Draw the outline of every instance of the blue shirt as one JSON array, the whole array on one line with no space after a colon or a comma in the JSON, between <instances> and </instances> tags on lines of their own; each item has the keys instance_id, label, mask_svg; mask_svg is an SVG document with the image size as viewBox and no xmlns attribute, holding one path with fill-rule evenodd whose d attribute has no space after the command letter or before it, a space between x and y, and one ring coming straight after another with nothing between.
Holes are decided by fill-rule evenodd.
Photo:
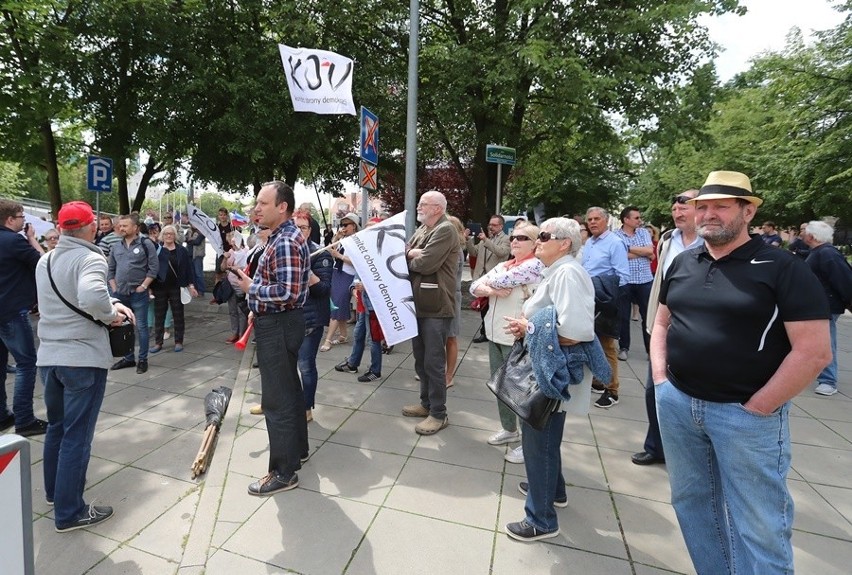
<instances>
[{"instance_id":1,"label":"blue shirt","mask_svg":"<svg viewBox=\"0 0 852 575\"><path fill-rule=\"evenodd\" d=\"M590 237L583 247L583 266L591 277L613 273L618 274L620 287L629 283L630 275L626 246L620 237L610 231L606 231L598 237Z\"/></svg>"}]
</instances>

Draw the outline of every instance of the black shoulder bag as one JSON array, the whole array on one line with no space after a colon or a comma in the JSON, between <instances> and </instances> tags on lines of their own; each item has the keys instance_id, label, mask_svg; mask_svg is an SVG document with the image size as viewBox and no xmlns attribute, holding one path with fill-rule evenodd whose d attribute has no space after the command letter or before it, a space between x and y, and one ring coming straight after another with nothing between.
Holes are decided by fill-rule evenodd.
<instances>
[{"instance_id":1,"label":"black shoulder bag","mask_svg":"<svg viewBox=\"0 0 852 575\"><path fill-rule=\"evenodd\" d=\"M51 267L52 253L47 258L47 271L50 283L54 291L60 299L67 307L83 317L108 330L111 352L114 357L123 357L132 352L135 344L135 335L133 323L126 321L118 326L111 326L96 319L92 316L76 307L66 300L58 289L52 276Z\"/></svg>"}]
</instances>

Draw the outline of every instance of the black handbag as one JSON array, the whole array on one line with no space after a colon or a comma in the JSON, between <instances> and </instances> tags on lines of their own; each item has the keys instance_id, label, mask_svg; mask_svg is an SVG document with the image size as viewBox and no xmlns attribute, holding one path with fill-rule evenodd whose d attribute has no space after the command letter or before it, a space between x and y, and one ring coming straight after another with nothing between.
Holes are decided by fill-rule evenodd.
<instances>
[{"instance_id":1,"label":"black handbag","mask_svg":"<svg viewBox=\"0 0 852 575\"><path fill-rule=\"evenodd\" d=\"M560 400L547 397L537 384L530 355L522 340L516 340L504 364L498 368L486 384L499 400L512 410L519 417L536 430L540 430L544 428L550 415L560 407Z\"/></svg>"},{"instance_id":2,"label":"black handbag","mask_svg":"<svg viewBox=\"0 0 852 575\"><path fill-rule=\"evenodd\" d=\"M47 271L50 283L53 289L62 302L68 307L83 317L107 329L109 337L111 352L114 357L123 357L129 354L133 351L135 344L135 327L130 321L126 321L117 326L111 326L102 322L68 302L58 289L53 279L51 269L52 254L47 257Z\"/></svg>"}]
</instances>

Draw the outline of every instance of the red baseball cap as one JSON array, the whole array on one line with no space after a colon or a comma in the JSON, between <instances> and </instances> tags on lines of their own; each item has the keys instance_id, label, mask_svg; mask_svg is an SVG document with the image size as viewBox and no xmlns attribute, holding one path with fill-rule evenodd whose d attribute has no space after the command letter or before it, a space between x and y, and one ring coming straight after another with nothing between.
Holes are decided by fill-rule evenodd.
<instances>
[{"instance_id":1,"label":"red baseball cap","mask_svg":"<svg viewBox=\"0 0 852 575\"><path fill-rule=\"evenodd\" d=\"M58 226L62 229L71 230L78 229L90 224L94 221L94 214L90 205L82 201L73 201L65 204L60 208L58 216Z\"/></svg>"}]
</instances>

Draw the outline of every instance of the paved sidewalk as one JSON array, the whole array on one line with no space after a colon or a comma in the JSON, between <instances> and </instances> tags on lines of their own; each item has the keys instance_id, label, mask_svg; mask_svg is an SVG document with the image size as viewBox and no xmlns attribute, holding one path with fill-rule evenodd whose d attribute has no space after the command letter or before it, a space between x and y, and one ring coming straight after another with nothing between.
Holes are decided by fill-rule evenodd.
<instances>
[{"instance_id":1,"label":"paved sidewalk","mask_svg":"<svg viewBox=\"0 0 852 575\"><path fill-rule=\"evenodd\" d=\"M495 399L483 384L489 374L486 344L470 344L480 319L474 312L463 312L459 370L448 396L450 426L433 437L420 437L413 432L414 420L400 416L401 407L418 399L409 344L402 344L384 359L382 380L366 385L332 369L350 351L346 345L319 354L320 379L315 421L309 425L311 458L299 473L300 488L268 498L249 497L246 485L266 472L268 446L263 418L249 415L249 407L259 402L260 384L257 369L251 369L252 347L243 355L224 342L228 334L227 311L198 300L189 305L185 352L172 353L170 339L162 352L150 357L150 372L139 376L131 369L111 372L89 466L87 498L116 507L115 518L94 528L66 534L54 533L51 508L44 503L40 437L32 442L34 544L37 574L248 574L293 572L307 574L499 574L537 573L630 574L693 573L669 501L665 466L633 466L629 455L641 449L646 428L643 387L648 358L638 349L621 365L621 403L608 410L592 408L588 417L568 417L562 450L570 506L559 510L560 537L528 545L507 538L504 524L523 518L523 499L516 486L524 474L523 466L504 462L505 447L489 446L485 439L499 427ZM790 485L796 504L794 543L799 574L847 574L852 561L852 320L848 313L839 322L841 393L827 399L807 390L796 399L791 419L794 448ZM235 389L209 472L192 481L189 467L201 442L204 418L203 396L219 384ZM36 413L45 416L40 395Z\"/></svg>"}]
</instances>

